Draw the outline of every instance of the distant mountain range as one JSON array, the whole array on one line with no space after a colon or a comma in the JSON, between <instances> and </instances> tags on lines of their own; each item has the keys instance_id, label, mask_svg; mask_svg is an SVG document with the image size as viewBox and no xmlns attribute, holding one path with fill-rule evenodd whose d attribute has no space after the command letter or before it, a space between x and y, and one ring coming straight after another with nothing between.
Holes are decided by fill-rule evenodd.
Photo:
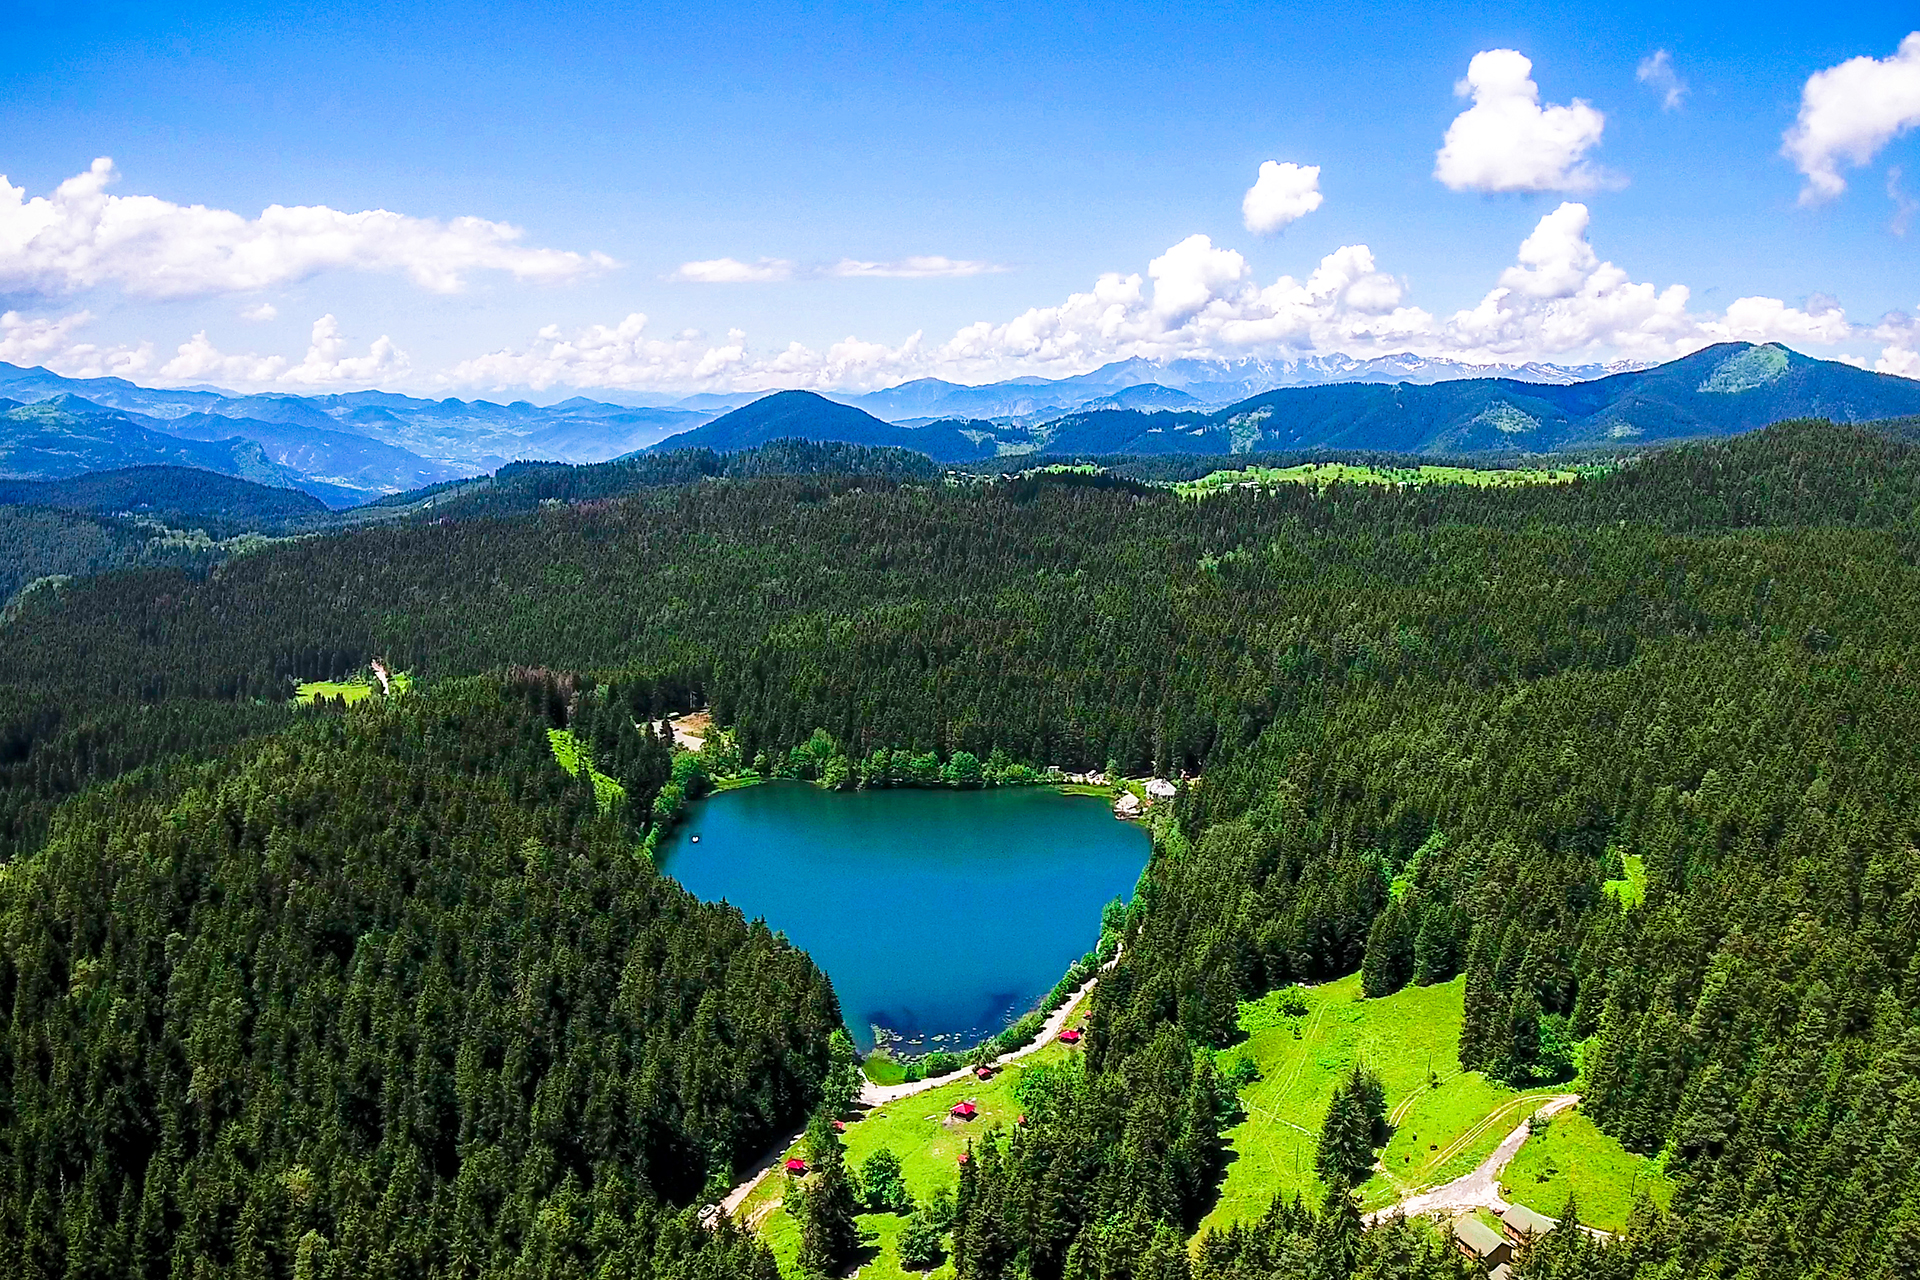
<instances>
[{"instance_id":1,"label":"distant mountain range","mask_svg":"<svg viewBox=\"0 0 1920 1280\"><path fill-rule=\"evenodd\" d=\"M78 379L0 364L0 477L50 479L124 466L178 464L305 490L338 507L426 485L484 474L512 460L601 461L628 453L714 417L711 411L632 407L576 398L551 406L422 399L380 392L318 396L226 394L218 391L145 388L118 378Z\"/></svg>"},{"instance_id":2,"label":"distant mountain range","mask_svg":"<svg viewBox=\"0 0 1920 1280\"><path fill-rule=\"evenodd\" d=\"M1012 454L1204 454L1341 449L1441 455L1508 451L1547 452L1574 447L1734 434L1796 416L1858 421L1920 413L1920 381L1867 372L1845 364L1808 358L1783 348L1730 342L1656 367L1561 383L1505 377L1410 383L1357 382L1287 387L1263 392L1218 409L1126 407L1166 402L1179 393L1158 384L1122 390L1078 410L1029 424L1001 419L929 419L890 425L862 409L807 392L779 392L652 447L657 451L692 445L734 449L786 436L905 447L948 462ZM921 404L919 384L906 384L898 404Z\"/></svg>"},{"instance_id":3,"label":"distant mountain range","mask_svg":"<svg viewBox=\"0 0 1920 1280\"><path fill-rule=\"evenodd\" d=\"M966 386L934 379L919 379L885 390L862 394L826 393L827 398L862 409L884 420L899 422L949 417L1033 419L1101 408L1220 407L1277 388L1350 382L1426 384L1472 378L1503 377L1518 381L1565 384L1647 366L1630 362L1565 366L1540 363L1489 366L1400 354L1361 360L1334 354L1280 361L1250 358L1228 361L1181 359L1159 364L1139 357L1111 363L1087 374L1059 380L1025 377L982 386ZM1105 401L1132 394L1133 401L1109 404Z\"/></svg>"},{"instance_id":4,"label":"distant mountain range","mask_svg":"<svg viewBox=\"0 0 1920 1280\"><path fill-rule=\"evenodd\" d=\"M947 462L1033 452L1148 453L1340 448L1451 453L1513 448L1538 452L1583 443L1664 439L1734 431L1803 412L1854 419L1912 412L1920 384L1767 348L1730 343L1661 367L1532 364L1490 368L1400 354L1361 361L1336 354L1289 361L1125 360L1067 379L1019 378L980 387L924 378L872 393L702 394L666 404L633 395L618 404L579 396L553 405L426 399L375 391L333 395L233 394L214 388L154 389L116 378L76 379L0 363L0 478L52 479L132 465L180 465L305 491L337 507L492 472L511 460L595 463L672 443L734 450L789 436L909 448Z\"/></svg>"}]
</instances>

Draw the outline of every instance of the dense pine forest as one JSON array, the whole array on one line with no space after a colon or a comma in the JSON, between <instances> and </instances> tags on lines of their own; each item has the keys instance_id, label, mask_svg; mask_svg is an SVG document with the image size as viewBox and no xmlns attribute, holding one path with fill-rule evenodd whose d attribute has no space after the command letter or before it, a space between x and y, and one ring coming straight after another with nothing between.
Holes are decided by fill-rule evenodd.
<instances>
[{"instance_id":1,"label":"dense pine forest","mask_svg":"<svg viewBox=\"0 0 1920 1280\"><path fill-rule=\"evenodd\" d=\"M693 900L634 852L669 772L659 717L704 704L749 755L786 751L820 728L858 755L880 746L1187 777L1128 922L1120 963L1097 989L1085 1067L1047 1080L1017 1131L983 1137L960 1180L950 1251L967 1280L1458 1277L1466 1264L1414 1225L1366 1227L1342 1193L1191 1242L1224 1170L1236 1091L1200 1050L1233 1040L1237 1004L1277 986L1363 971L1368 996L1465 975L1463 1065L1515 1083L1561 1078L1582 1054L1588 1113L1633 1151L1664 1151L1680 1188L1670 1214L1645 1201L1618 1240L1556 1230L1515 1268L1534 1277L1920 1277L1920 677L1920 451L1891 432L1790 422L1752 436L1649 453L1602 476L1524 489L1276 485L1188 498L1117 475L947 476L881 451L833 468L688 464L641 486L537 468L356 530L280 542L211 568L137 567L33 590L0 623L5 1034L0 1035L0 1258L8 1274L55 1276L765 1276L773 1262L750 1238L696 1226L689 1209L819 1101L839 1012L823 976L769 928ZM375 658L415 674L415 694L294 710L295 682L347 676ZM629 791L612 812L550 762L544 731L575 726ZM1645 893L1611 892L1632 859Z\"/></svg>"}]
</instances>

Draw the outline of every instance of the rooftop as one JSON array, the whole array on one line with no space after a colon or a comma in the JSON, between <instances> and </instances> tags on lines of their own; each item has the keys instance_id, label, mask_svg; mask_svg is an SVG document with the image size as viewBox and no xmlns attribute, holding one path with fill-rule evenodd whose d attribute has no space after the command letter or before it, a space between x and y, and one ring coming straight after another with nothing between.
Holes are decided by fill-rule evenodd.
<instances>
[{"instance_id":1,"label":"rooftop","mask_svg":"<svg viewBox=\"0 0 1920 1280\"><path fill-rule=\"evenodd\" d=\"M1476 1255L1483 1257L1508 1247L1508 1241L1492 1228L1473 1216L1459 1219L1453 1226L1454 1237Z\"/></svg>"}]
</instances>

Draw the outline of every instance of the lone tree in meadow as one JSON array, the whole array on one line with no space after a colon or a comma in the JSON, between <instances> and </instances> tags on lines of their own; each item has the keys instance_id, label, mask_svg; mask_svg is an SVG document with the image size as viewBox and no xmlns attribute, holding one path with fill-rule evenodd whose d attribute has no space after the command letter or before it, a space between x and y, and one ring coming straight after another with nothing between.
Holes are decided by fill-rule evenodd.
<instances>
[{"instance_id":1,"label":"lone tree in meadow","mask_svg":"<svg viewBox=\"0 0 1920 1280\"><path fill-rule=\"evenodd\" d=\"M1373 1150L1385 1142L1385 1091L1376 1073L1357 1063L1336 1088L1320 1135L1315 1166L1328 1185L1356 1186L1368 1178L1374 1161Z\"/></svg>"}]
</instances>

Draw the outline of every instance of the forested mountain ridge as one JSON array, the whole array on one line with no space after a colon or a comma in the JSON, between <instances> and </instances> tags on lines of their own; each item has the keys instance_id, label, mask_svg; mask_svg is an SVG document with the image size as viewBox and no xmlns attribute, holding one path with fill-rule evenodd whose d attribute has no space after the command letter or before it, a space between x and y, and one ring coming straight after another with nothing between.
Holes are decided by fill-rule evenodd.
<instances>
[{"instance_id":1,"label":"forested mountain ridge","mask_svg":"<svg viewBox=\"0 0 1920 1280\"><path fill-rule=\"evenodd\" d=\"M293 525L323 520L328 510L324 503L300 490L259 484L195 467L153 466L91 471L78 476L52 481L0 480L0 506L34 506L86 512L98 515L140 515L176 525L186 520L213 521L221 531L277 532Z\"/></svg>"},{"instance_id":2,"label":"forested mountain ridge","mask_svg":"<svg viewBox=\"0 0 1920 1280\"><path fill-rule=\"evenodd\" d=\"M960 424L940 422L920 427L899 427L881 420L861 410L807 391L784 391L770 394L702 426L671 437L651 447L654 453L695 447L733 452L788 438L912 449L942 461L994 455L994 440L979 441L964 434Z\"/></svg>"},{"instance_id":3,"label":"forested mountain ridge","mask_svg":"<svg viewBox=\"0 0 1920 1280\"><path fill-rule=\"evenodd\" d=\"M273 818L276 765L297 749L326 780L298 792L309 815L322 798L367 793L335 826L288 823L374 880L451 855L481 867L532 825L588 841L608 830L584 791L535 756L541 715L464 676L519 663L573 674L542 688L607 689L571 714L590 737L703 698L749 753L795 745L823 726L850 752L894 746L1200 775L1174 801L1178 827L1156 848L1116 967L1098 989L1085 1072L1067 1072L1025 1103L1028 1124L979 1144L963 1175L952 1246L965 1280L1440 1280L1461 1265L1412 1231L1367 1232L1337 1194L1316 1211L1282 1205L1256 1229L1188 1244L1225 1164L1233 1089L1203 1051L1232 1037L1237 1003L1276 985L1366 969L1369 989L1466 977L1462 1065L1523 1084L1557 1078L1583 1036L1589 1109L1606 1130L1638 1151L1662 1150L1681 1185L1672 1216L1644 1203L1621 1243L1605 1246L1569 1230L1540 1243L1516 1270L1525 1279L1669 1280L1676 1276L1895 1278L1920 1256L1920 796L1910 766L1919 690L1908 650L1920 625L1920 450L1884 432L1793 422L1734 439L1662 449L1602 476L1510 491L1462 486L1234 487L1196 500L1103 475L1041 474L963 483L913 473L703 479L276 544L201 579L164 571L110 574L26 600L0 628L9 685L0 691L9 808L30 854L0 882L0 900L26 940L112 930L114 899L89 878L165 841L170 814L269 878L244 805L203 826L192 805L140 807L141 789L199 776L184 763L87 792L46 814L98 767L73 727L134 740L135 725L171 706L195 755L297 716L282 703L293 678L345 675L373 655L411 668L431 695L417 712L313 713L202 768L211 779L259 781L253 812ZM0 1197L0 1232L34 1228L46 1271L98 1220L125 1236L147 1193L81 1200L107 1174L85 1146L68 1146L65 1186L20 1175ZM65 937L8 950L7 989L58 1012L73 1039L107 1045L111 1004L64 966ZM435 832L459 830L445 796L505 796L521 813L463 850ZM245 1214L200 1219L194 1245L222 1266L249 1228ZM636 779L656 776L646 737L623 738ZM603 1195L611 1174L573 1163L579 1195ZM568 1263L588 1274L614 1254L578 1244ZM1619 894L1628 858L1644 869L1644 899ZM49 1132L0 1113L0 1137ZM180 997L196 1018L215 1008L216 992ZM282 913L284 937L328 936Z\"/></svg>"}]
</instances>

